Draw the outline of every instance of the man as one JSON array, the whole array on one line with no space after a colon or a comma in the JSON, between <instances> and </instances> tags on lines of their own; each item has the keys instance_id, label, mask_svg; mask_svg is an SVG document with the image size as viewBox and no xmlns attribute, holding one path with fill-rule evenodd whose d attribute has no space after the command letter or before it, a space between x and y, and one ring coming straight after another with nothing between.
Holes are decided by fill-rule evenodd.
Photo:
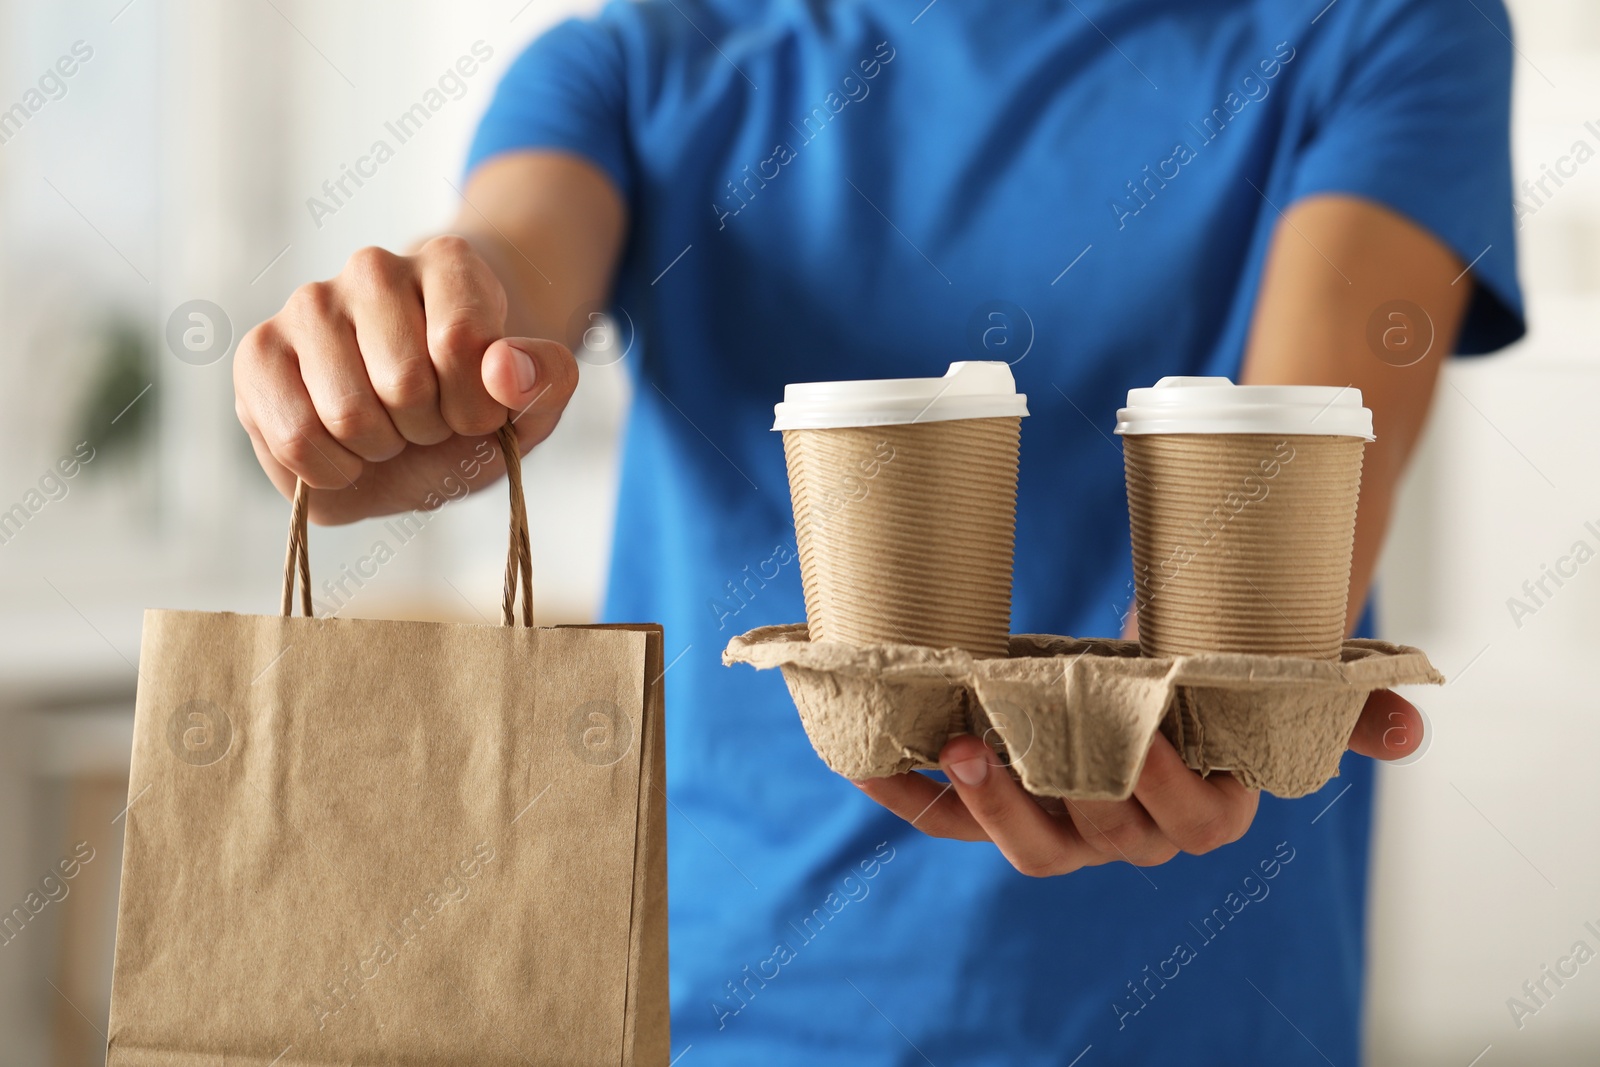
<instances>
[{"instance_id":1,"label":"man","mask_svg":"<svg viewBox=\"0 0 1600 1067\"><path fill-rule=\"evenodd\" d=\"M1245 382L1352 385L1373 409L1350 602L1359 617L1398 483L1422 426L1443 356L1503 347L1523 331L1514 264L1508 142L1510 32L1500 5L1433 0L1095 0L980 4L972 0L647 0L555 27L515 62L478 132L455 229L402 256L363 248L335 280L307 285L239 347L237 409L268 475L287 494L298 476L313 486L312 519L338 523L411 507L509 414L526 449L548 436L578 380L572 355L598 307L638 330L626 361L635 379L605 617L664 621L671 648L668 736L674 1044L694 1064L1354 1063L1357 1059L1372 764L1356 754L1320 795L1294 802L1259 797L1224 774L1201 779L1158 736L1133 799L1048 815L1017 789L977 738L954 739L943 756L954 789L917 775L847 786L812 756L779 677L721 668L717 653L735 632L804 617L774 404L789 381L936 375L954 358L1007 358L1029 400L1020 480L1013 630L1102 636L1123 631L1132 593L1121 456L1108 432L1125 391L1169 374L1227 374ZM1351 741L1357 754L1391 756L1415 750L1421 721L1399 697L1375 695Z\"/></svg>"}]
</instances>

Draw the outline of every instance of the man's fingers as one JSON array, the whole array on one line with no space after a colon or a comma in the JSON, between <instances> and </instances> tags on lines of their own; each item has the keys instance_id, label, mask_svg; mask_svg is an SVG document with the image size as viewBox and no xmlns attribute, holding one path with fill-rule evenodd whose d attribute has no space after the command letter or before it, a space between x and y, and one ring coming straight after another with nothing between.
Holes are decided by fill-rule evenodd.
<instances>
[{"instance_id":1,"label":"man's fingers","mask_svg":"<svg viewBox=\"0 0 1600 1067\"><path fill-rule=\"evenodd\" d=\"M439 444L453 434L439 411L439 388L436 373L427 348L426 325L421 294L411 261L377 248L364 248L351 256L344 271L343 297L370 384L393 425L406 442L421 445Z\"/></svg>"},{"instance_id":2,"label":"man's fingers","mask_svg":"<svg viewBox=\"0 0 1600 1067\"><path fill-rule=\"evenodd\" d=\"M297 476L281 464L272 454L270 448L243 401L236 397L236 414L247 434L258 461L274 486L286 499L292 500Z\"/></svg>"},{"instance_id":3,"label":"man's fingers","mask_svg":"<svg viewBox=\"0 0 1600 1067\"><path fill-rule=\"evenodd\" d=\"M239 404L247 409L252 424L276 463L317 490L349 488L365 469L362 459L335 440L323 425L304 384L294 352L278 327L269 322L255 328L242 340L235 358L235 378Z\"/></svg>"},{"instance_id":4,"label":"man's fingers","mask_svg":"<svg viewBox=\"0 0 1600 1067\"><path fill-rule=\"evenodd\" d=\"M1155 822L1138 802L1130 799L1126 801L1066 801L1066 808L1083 840L1108 860L1122 860L1138 866L1155 866L1167 862L1177 854L1178 848L1167 839Z\"/></svg>"},{"instance_id":5,"label":"man's fingers","mask_svg":"<svg viewBox=\"0 0 1600 1067\"><path fill-rule=\"evenodd\" d=\"M1227 773L1215 773L1205 779L1189 768L1167 738L1158 732L1154 737L1133 795L1171 843L1186 853L1201 854L1240 839L1252 823L1259 801L1259 791L1248 789Z\"/></svg>"},{"instance_id":6,"label":"man's fingers","mask_svg":"<svg viewBox=\"0 0 1600 1067\"><path fill-rule=\"evenodd\" d=\"M1065 874L1084 866L1106 862L1094 850L1085 845L1070 822L1053 818L1009 776L991 749L975 736L965 735L950 740L941 753L940 762L967 811L1018 871L1035 877Z\"/></svg>"},{"instance_id":7,"label":"man's fingers","mask_svg":"<svg viewBox=\"0 0 1600 1067\"><path fill-rule=\"evenodd\" d=\"M1411 703L1391 691L1379 690L1371 693L1351 736L1348 747L1359 754L1381 760L1400 759L1417 751L1423 742L1424 726L1421 714Z\"/></svg>"},{"instance_id":8,"label":"man's fingers","mask_svg":"<svg viewBox=\"0 0 1600 1067\"><path fill-rule=\"evenodd\" d=\"M949 784L937 782L921 774L912 772L893 776L857 781L853 783L873 800L930 836L970 841L987 841L986 835L966 810Z\"/></svg>"},{"instance_id":9,"label":"man's fingers","mask_svg":"<svg viewBox=\"0 0 1600 1067\"><path fill-rule=\"evenodd\" d=\"M371 462L382 462L398 454L407 444L393 425L373 389L352 326L330 284L314 283L301 287L291 299L283 331L298 360L304 387L326 432L351 452Z\"/></svg>"},{"instance_id":10,"label":"man's fingers","mask_svg":"<svg viewBox=\"0 0 1600 1067\"><path fill-rule=\"evenodd\" d=\"M427 350L437 376L442 417L454 432L470 437L492 433L506 421L505 406L490 395L484 384L481 366L488 348L503 335L507 308L503 286L462 237L444 236L429 241L416 256L424 308Z\"/></svg>"},{"instance_id":11,"label":"man's fingers","mask_svg":"<svg viewBox=\"0 0 1600 1067\"><path fill-rule=\"evenodd\" d=\"M522 448L527 449L543 441L554 429L577 386L578 376L576 361L568 349L557 342L527 338L506 338L491 345L485 354L482 364L482 381L489 395L509 410Z\"/></svg>"}]
</instances>

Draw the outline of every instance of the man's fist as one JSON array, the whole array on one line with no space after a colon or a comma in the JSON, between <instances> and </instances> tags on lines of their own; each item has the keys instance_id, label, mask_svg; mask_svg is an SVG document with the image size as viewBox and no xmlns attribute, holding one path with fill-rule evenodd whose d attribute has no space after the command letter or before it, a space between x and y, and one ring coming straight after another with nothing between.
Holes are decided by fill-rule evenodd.
<instances>
[{"instance_id":1,"label":"man's fist","mask_svg":"<svg viewBox=\"0 0 1600 1067\"><path fill-rule=\"evenodd\" d=\"M301 286L278 314L252 329L240 342L234 365L236 410L266 473L287 497L299 476L312 488L311 517L319 523L339 523L420 506L473 452L479 440L513 418L523 452L549 435L577 385L577 367L569 350L554 341L504 336L508 305L504 285L464 237L440 235L407 257L370 247L355 252L336 279Z\"/></svg>"}]
</instances>

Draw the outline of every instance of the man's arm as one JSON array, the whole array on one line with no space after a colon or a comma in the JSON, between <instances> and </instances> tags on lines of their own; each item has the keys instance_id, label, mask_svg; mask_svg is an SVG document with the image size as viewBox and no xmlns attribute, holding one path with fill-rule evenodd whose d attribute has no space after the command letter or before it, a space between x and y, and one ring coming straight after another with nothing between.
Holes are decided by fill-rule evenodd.
<instances>
[{"instance_id":1,"label":"man's arm","mask_svg":"<svg viewBox=\"0 0 1600 1067\"><path fill-rule=\"evenodd\" d=\"M1249 384L1319 384L1357 387L1373 413L1377 439L1366 451L1351 592L1350 618L1359 617L1386 526L1396 487L1422 428L1442 360L1452 351L1472 284L1455 256L1437 239L1398 215L1363 199L1323 196L1297 203L1277 227L1267 261L1242 375ZM1122 860L1144 867L1165 862L1181 851L1198 855L1240 838L1253 822L1259 795L1225 773L1204 778L1188 768L1170 742L1157 732L1131 799L1117 802L1069 802L1066 817L1052 817L1009 776L981 739L966 734L947 743L939 760L951 783L946 787L915 773L856 783L867 795L932 836L992 842L1020 872L1036 876L1065 874L1087 866ZM1422 741L1421 719L1414 707L1393 692L1373 692L1349 740L1350 749L1376 759L1396 759L1415 751ZM1431 350L1413 366L1393 367L1368 347L1366 324L1381 304L1408 299L1426 312L1435 333ZM1402 347L1389 353L1396 363L1410 358Z\"/></svg>"},{"instance_id":2,"label":"man's arm","mask_svg":"<svg viewBox=\"0 0 1600 1067\"><path fill-rule=\"evenodd\" d=\"M480 440L512 417L524 452L550 435L576 385L574 312L609 295L625 231L625 207L613 183L601 170L573 155L522 151L490 160L473 173L453 232L424 242L403 256L372 247L356 251L336 278L299 287L280 312L243 337L234 364L236 409L264 469L281 492L291 494L297 477L312 487L311 518L331 524L426 506L474 455ZM483 466L497 475L499 460Z\"/></svg>"},{"instance_id":3,"label":"man's arm","mask_svg":"<svg viewBox=\"0 0 1600 1067\"><path fill-rule=\"evenodd\" d=\"M1347 623L1353 629L1362 611L1385 536L1397 488L1424 425L1443 361L1452 353L1474 284L1459 258L1437 238L1411 221L1370 201L1346 196L1315 196L1293 206L1277 229L1268 255L1241 376L1242 383L1348 386L1358 389L1373 414L1375 439L1365 450ZM1369 323L1384 305L1405 301L1422 312L1398 311L1405 318L1380 317L1376 351L1369 340Z\"/></svg>"},{"instance_id":4,"label":"man's arm","mask_svg":"<svg viewBox=\"0 0 1600 1067\"><path fill-rule=\"evenodd\" d=\"M603 303L610 295L626 227L625 205L611 180L599 168L575 156L545 152L524 152L492 158L474 170L452 232L467 238L502 282L509 302L505 328L510 335L549 338L573 349L580 346L582 327L574 329L573 316L581 308Z\"/></svg>"}]
</instances>

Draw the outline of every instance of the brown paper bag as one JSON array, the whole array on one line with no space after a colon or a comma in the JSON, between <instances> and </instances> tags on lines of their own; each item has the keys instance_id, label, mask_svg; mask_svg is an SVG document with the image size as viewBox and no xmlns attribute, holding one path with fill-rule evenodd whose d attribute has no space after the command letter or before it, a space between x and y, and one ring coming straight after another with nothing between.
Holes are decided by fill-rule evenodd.
<instances>
[{"instance_id":1,"label":"brown paper bag","mask_svg":"<svg viewBox=\"0 0 1600 1067\"><path fill-rule=\"evenodd\" d=\"M113 1067L159 1065L484 1065L667 1064L669 1051L661 628L654 626L531 628L527 530L515 450L502 432L514 504L503 627L288 617L294 576L301 578L303 613L311 614L305 543L305 492L296 493L282 617L152 610L144 624L107 1061ZM521 582L522 626L511 625L517 583Z\"/></svg>"}]
</instances>

